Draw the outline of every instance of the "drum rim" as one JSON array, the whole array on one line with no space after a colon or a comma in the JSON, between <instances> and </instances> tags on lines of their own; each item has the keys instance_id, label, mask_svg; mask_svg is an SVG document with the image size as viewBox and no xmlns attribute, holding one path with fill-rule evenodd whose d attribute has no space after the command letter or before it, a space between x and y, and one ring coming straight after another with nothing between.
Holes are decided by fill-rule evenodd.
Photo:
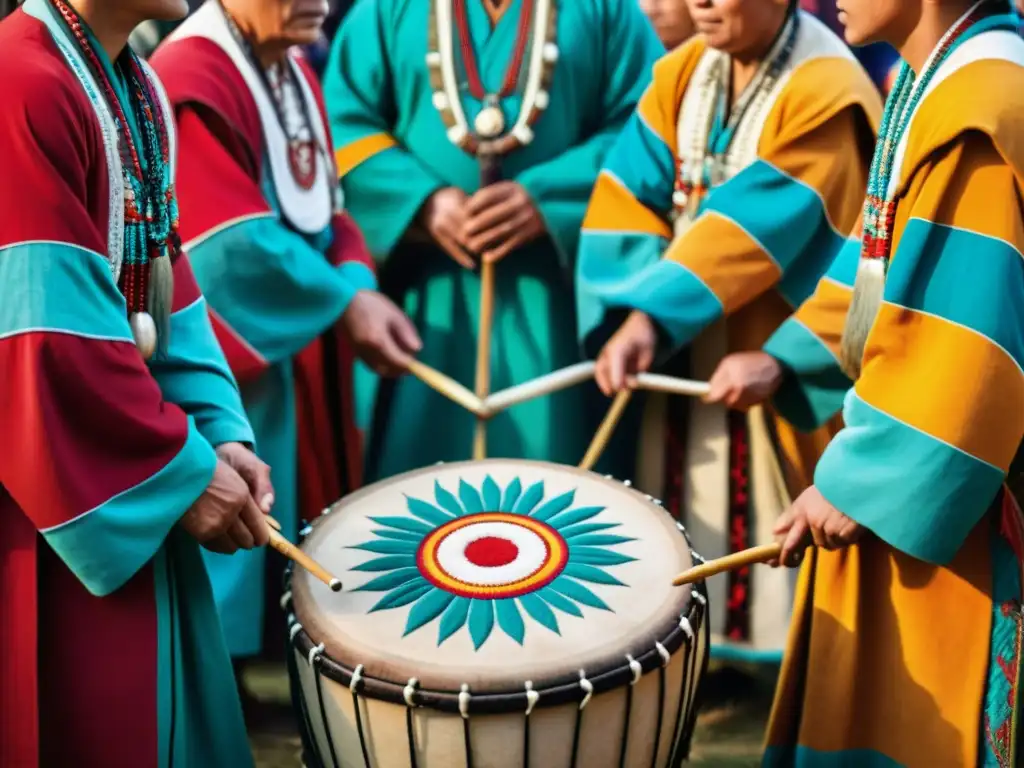
<instances>
[{"instance_id":1,"label":"drum rim","mask_svg":"<svg viewBox=\"0 0 1024 768\"><path fill-rule=\"evenodd\" d=\"M310 660L317 659L319 673L328 679L365 697L403 706L420 706L466 717L472 714L506 714L573 703L580 704L589 696L626 687L638 680L631 661L640 665L642 675L669 664L672 658L683 646L698 647L697 633L704 633L705 648L709 649L709 624L706 620L708 595L705 582L701 580L691 585L691 595L685 611L660 627L655 636L659 638L652 646L635 657L623 653L621 663L586 674L587 688L581 685L582 670L571 672L540 687L525 683L522 689L474 694L468 688L464 691L421 688L413 680L403 683L365 674L360 666L350 667L333 659L313 640L291 612L288 617L290 647ZM689 547L695 565L705 560L693 550L690 536L678 519L674 524ZM291 610L289 602L292 565L286 569L284 609ZM661 653L659 646L668 653L668 661ZM684 620L690 629L690 634L683 628ZM468 700L459 693L470 693Z\"/></svg>"}]
</instances>

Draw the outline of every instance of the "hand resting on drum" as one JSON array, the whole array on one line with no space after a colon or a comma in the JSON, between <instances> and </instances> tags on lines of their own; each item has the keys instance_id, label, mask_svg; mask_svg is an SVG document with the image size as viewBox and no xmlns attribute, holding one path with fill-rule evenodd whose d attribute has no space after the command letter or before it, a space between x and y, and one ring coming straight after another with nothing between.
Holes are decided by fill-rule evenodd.
<instances>
[{"instance_id":1,"label":"hand resting on drum","mask_svg":"<svg viewBox=\"0 0 1024 768\"><path fill-rule=\"evenodd\" d=\"M768 400L778 390L783 378L783 370L780 363L773 356L761 351L750 351L731 354L725 357L719 364L709 381L709 393L703 398L706 403L721 403L730 408L744 410Z\"/></svg>"},{"instance_id":2,"label":"hand resting on drum","mask_svg":"<svg viewBox=\"0 0 1024 768\"><path fill-rule=\"evenodd\" d=\"M181 526L205 548L224 554L232 554L240 548L247 549L265 545L269 540L269 529L259 508L253 498L246 481L223 460L218 460L213 477L205 491L192 505L180 520Z\"/></svg>"},{"instance_id":3,"label":"hand resting on drum","mask_svg":"<svg viewBox=\"0 0 1024 768\"><path fill-rule=\"evenodd\" d=\"M603 347L598 357L594 374L597 383L602 392L609 396L636 385L635 378L637 374L647 372L653 363L658 341L658 332L652 320L643 312L633 311L622 325Z\"/></svg>"}]
</instances>

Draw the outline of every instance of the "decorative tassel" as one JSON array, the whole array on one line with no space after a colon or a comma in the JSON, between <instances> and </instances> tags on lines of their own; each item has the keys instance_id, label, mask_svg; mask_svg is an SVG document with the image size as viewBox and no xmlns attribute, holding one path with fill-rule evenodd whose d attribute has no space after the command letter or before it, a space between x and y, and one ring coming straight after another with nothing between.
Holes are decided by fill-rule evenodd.
<instances>
[{"instance_id":1,"label":"decorative tassel","mask_svg":"<svg viewBox=\"0 0 1024 768\"><path fill-rule=\"evenodd\" d=\"M170 320L172 309L174 281L172 264L169 255L160 255L150 261L150 270L147 301L148 312L152 317L155 324L156 336L156 352L158 357L163 358L168 354L170 335Z\"/></svg>"},{"instance_id":2,"label":"decorative tassel","mask_svg":"<svg viewBox=\"0 0 1024 768\"><path fill-rule=\"evenodd\" d=\"M879 313L884 294L887 260L883 258L873 257L862 257L858 264L853 293L841 340L841 361L843 370L851 379L855 380L859 377L867 338Z\"/></svg>"}]
</instances>

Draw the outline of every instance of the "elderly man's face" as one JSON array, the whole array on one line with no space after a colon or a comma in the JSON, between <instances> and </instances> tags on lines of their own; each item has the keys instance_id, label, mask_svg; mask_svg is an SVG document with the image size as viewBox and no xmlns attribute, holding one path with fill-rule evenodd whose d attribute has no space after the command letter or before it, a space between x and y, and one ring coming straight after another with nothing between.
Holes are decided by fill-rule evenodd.
<instances>
[{"instance_id":1,"label":"elderly man's face","mask_svg":"<svg viewBox=\"0 0 1024 768\"><path fill-rule=\"evenodd\" d=\"M252 8L252 17L257 33L263 42L275 40L295 45L304 45L316 42L319 37L323 24L330 10L328 0L248 0Z\"/></svg>"},{"instance_id":2,"label":"elderly man's face","mask_svg":"<svg viewBox=\"0 0 1024 768\"><path fill-rule=\"evenodd\" d=\"M685 0L640 0L640 7L650 20L663 44L667 49L671 49L683 43L693 35L694 27L687 8Z\"/></svg>"}]
</instances>

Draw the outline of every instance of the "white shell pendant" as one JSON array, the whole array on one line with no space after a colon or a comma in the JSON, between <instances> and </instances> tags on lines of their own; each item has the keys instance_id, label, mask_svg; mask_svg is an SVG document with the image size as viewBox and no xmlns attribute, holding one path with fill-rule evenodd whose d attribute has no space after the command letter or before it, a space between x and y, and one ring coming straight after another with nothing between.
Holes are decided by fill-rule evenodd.
<instances>
[{"instance_id":1,"label":"white shell pendant","mask_svg":"<svg viewBox=\"0 0 1024 768\"><path fill-rule=\"evenodd\" d=\"M147 312L131 313L129 320L131 330L135 344L144 360L148 360L152 358L156 350L157 342L157 330L153 317Z\"/></svg>"},{"instance_id":2,"label":"white shell pendant","mask_svg":"<svg viewBox=\"0 0 1024 768\"><path fill-rule=\"evenodd\" d=\"M498 106L491 104L483 108L477 115L474 121L474 127L478 136L485 139L494 139L501 135L505 127L505 121L503 113Z\"/></svg>"}]
</instances>

